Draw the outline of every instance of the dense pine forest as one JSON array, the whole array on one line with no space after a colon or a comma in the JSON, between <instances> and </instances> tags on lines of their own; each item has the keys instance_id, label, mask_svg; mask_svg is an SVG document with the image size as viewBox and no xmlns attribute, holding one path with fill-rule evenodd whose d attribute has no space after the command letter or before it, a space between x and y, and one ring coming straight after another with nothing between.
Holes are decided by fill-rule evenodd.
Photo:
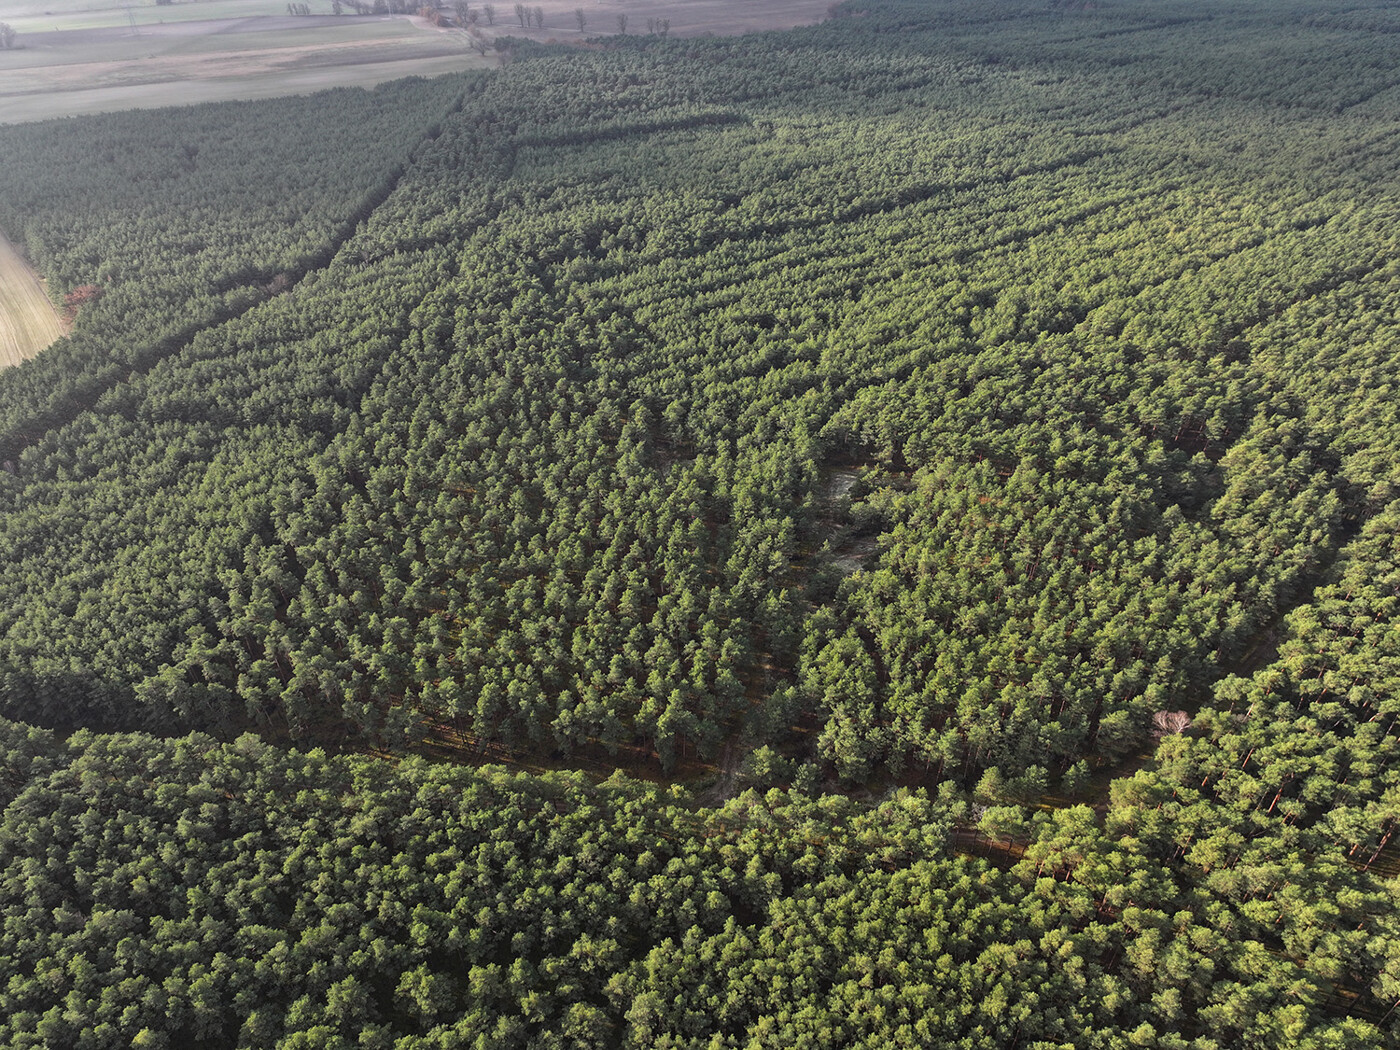
<instances>
[{"instance_id":1,"label":"dense pine forest","mask_svg":"<svg viewBox=\"0 0 1400 1050\"><path fill-rule=\"evenodd\" d=\"M0 127L0 223L72 318L72 334L0 379L0 1044L7 1047L1114 1048L1400 1048L1400 220L1400 8L1311 0L853 0L818 27L723 40L632 34L569 49L517 42L503 69L317 95Z\"/></svg>"}]
</instances>

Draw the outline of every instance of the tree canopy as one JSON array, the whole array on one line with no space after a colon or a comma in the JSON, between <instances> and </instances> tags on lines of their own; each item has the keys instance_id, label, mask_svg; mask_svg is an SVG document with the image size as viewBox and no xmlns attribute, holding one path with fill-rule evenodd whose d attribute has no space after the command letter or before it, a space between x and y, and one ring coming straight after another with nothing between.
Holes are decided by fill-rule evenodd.
<instances>
[{"instance_id":1,"label":"tree canopy","mask_svg":"<svg viewBox=\"0 0 1400 1050\"><path fill-rule=\"evenodd\" d=\"M724 40L632 33L579 49L520 43L502 70L286 99L0 127L0 224L74 313L72 334L0 379L0 712L7 721L1 1016L10 1045L400 1045L1393 1047L1400 987L1395 898L1395 525L1400 518L1399 265L1400 41L1388 8L1337 10L1312 0L1126 0L1104 4L878 0L806 29ZM432 767L422 756L612 769L694 785L677 793L633 781Z\"/></svg>"}]
</instances>

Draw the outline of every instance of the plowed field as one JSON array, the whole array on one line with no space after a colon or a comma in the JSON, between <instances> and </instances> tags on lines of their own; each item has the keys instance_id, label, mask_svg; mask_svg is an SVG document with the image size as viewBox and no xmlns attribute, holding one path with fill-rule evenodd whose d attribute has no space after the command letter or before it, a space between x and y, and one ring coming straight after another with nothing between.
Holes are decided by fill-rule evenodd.
<instances>
[{"instance_id":1,"label":"plowed field","mask_svg":"<svg viewBox=\"0 0 1400 1050\"><path fill-rule=\"evenodd\" d=\"M9 367L33 356L64 334L63 323L33 272L10 243L0 234L0 367Z\"/></svg>"}]
</instances>

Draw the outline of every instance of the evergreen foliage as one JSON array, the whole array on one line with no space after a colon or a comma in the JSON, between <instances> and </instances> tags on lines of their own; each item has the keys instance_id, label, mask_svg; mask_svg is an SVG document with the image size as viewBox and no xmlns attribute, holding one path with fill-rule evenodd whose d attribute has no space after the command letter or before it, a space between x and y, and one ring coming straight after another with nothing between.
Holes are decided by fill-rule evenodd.
<instances>
[{"instance_id":1,"label":"evergreen foliage","mask_svg":"<svg viewBox=\"0 0 1400 1050\"><path fill-rule=\"evenodd\" d=\"M1400 39L1387 8L1331 10L1310 0L1128 0L1100 5L884 0L806 30L720 41L633 34L588 51L518 44L501 71L291 99L0 128L0 224L75 313L73 334L0 379L0 696L6 754L0 769L0 1043L16 1046L953 1046L1394 1047L1400 978L1394 862L1400 413L1395 396L1400 319ZM692 774L701 762L761 789L723 803L630 782L389 764L336 751L452 749ZM917 781L940 787L861 804L817 791Z\"/></svg>"},{"instance_id":2,"label":"evergreen foliage","mask_svg":"<svg viewBox=\"0 0 1400 1050\"><path fill-rule=\"evenodd\" d=\"M699 809L687 794L616 777L598 785L575 773L538 776L274 749L250 734L231 742L76 732L65 742L7 723L1 727L9 800L1 826L0 1043L7 1046L396 1047L1022 1046L1380 1046L1385 1039L1375 1024L1321 1013L1326 987L1393 943L1394 925L1351 934L1348 924L1385 906L1386 892L1356 873L1332 902L1310 896L1317 880L1300 864L1253 857L1227 880L1179 884L1151 856L1165 830L1158 814L1134 810L1103 835L1086 806L1056 813L1014 873L948 854L949 806L904 790L875 805L774 790ZM1261 888L1288 880L1286 893L1266 900ZM1203 848L1193 847L1191 864L1209 870Z\"/></svg>"}]
</instances>

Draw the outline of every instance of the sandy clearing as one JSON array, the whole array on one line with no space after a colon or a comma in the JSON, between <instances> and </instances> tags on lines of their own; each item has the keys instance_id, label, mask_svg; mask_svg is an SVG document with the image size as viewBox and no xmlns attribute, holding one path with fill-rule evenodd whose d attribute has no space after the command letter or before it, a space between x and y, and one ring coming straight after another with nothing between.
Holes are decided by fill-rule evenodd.
<instances>
[{"instance_id":1,"label":"sandy clearing","mask_svg":"<svg viewBox=\"0 0 1400 1050\"><path fill-rule=\"evenodd\" d=\"M34 356L64 334L65 328L58 313L48 298L37 276L6 238L0 233L0 367L10 367Z\"/></svg>"}]
</instances>

